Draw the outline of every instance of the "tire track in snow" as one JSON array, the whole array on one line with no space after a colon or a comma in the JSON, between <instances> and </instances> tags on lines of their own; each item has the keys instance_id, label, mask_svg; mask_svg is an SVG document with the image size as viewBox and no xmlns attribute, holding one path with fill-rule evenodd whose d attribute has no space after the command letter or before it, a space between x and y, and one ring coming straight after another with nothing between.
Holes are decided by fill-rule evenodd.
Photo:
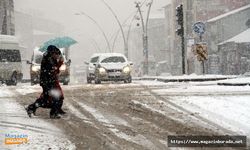
<instances>
[{"instance_id":1,"label":"tire track in snow","mask_svg":"<svg viewBox=\"0 0 250 150\"><path fill-rule=\"evenodd\" d=\"M115 125L119 125L128 127L132 127L126 121L114 115L108 114L109 115L105 114L105 115L98 110L83 103L84 102L79 102L74 99L74 103L75 102L84 109L88 112L99 122L103 125L110 131L119 138L123 139L129 142L137 144L148 149L158 149L154 144L141 134L137 134L136 136L132 136L125 133L115 127Z\"/></svg>"}]
</instances>

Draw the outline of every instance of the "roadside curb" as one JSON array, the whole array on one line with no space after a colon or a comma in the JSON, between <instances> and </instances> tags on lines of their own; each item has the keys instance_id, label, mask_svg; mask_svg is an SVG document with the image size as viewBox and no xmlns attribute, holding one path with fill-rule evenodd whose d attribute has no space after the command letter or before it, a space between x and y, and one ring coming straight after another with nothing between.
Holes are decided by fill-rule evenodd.
<instances>
[{"instance_id":1,"label":"roadside curb","mask_svg":"<svg viewBox=\"0 0 250 150\"><path fill-rule=\"evenodd\" d=\"M250 85L249 83L217 83L217 85L226 86L245 86Z\"/></svg>"},{"instance_id":2,"label":"roadside curb","mask_svg":"<svg viewBox=\"0 0 250 150\"><path fill-rule=\"evenodd\" d=\"M158 78L152 77L141 77L137 78L132 78L135 80L147 80L152 81L156 80L162 82L168 83L169 82L199 82L212 81L216 81L221 80L232 79L236 77L223 77L219 78L221 77L217 78L191 78L175 79L171 78L171 79Z\"/></svg>"}]
</instances>

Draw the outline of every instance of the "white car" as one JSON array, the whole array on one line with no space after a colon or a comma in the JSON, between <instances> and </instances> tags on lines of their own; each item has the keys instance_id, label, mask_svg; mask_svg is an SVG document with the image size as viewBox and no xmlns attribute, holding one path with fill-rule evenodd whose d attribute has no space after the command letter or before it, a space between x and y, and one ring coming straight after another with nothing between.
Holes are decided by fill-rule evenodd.
<instances>
[{"instance_id":1,"label":"white car","mask_svg":"<svg viewBox=\"0 0 250 150\"><path fill-rule=\"evenodd\" d=\"M96 84L100 84L102 80L103 81L123 81L126 83L131 83L132 81L131 73L133 64L130 61L129 63L127 59L123 54L117 53L103 53L105 54L100 54L96 63L92 63L95 67L94 76L94 80Z\"/></svg>"},{"instance_id":2,"label":"white car","mask_svg":"<svg viewBox=\"0 0 250 150\"><path fill-rule=\"evenodd\" d=\"M31 85L34 85L39 83L40 81L40 72L41 62L43 57L43 53L41 51L40 52L38 47L37 47L33 50L33 54L31 58L31 61L27 61L27 64L30 64L30 69ZM66 57L64 53L63 54L63 49L60 49L62 53L63 59L64 57L65 62L60 68L59 81L63 83L63 85L68 85L68 84L70 81L70 64L71 60L66 60Z\"/></svg>"}]
</instances>

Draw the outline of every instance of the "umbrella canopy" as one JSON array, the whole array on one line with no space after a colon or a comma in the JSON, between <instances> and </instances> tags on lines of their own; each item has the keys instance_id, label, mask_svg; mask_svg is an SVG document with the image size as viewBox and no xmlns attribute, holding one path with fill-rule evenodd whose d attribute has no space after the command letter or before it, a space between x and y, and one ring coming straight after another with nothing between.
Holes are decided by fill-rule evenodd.
<instances>
[{"instance_id":1,"label":"umbrella canopy","mask_svg":"<svg viewBox=\"0 0 250 150\"><path fill-rule=\"evenodd\" d=\"M78 42L70 37L64 36L66 37L58 37L47 41L41 46L39 50L42 52L45 52L46 51L48 46L51 45L53 45L57 47L58 48L63 48L68 47Z\"/></svg>"}]
</instances>

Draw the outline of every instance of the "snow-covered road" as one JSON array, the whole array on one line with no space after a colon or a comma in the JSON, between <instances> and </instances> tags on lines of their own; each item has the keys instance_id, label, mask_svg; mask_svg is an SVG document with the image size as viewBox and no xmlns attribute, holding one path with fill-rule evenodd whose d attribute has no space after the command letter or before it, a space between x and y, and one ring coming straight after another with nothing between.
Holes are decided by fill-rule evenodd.
<instances>
[{"instance_id":1,"label":"snow-covered road","mask_svg":"<svg viewBox=\"0 0 250 150\"><path fill-rule=\"evenodd\" d=\"M15 101L21 100L17 96L15 92L17 92L20 94L25 94L36 91L36 88L31 88L25 87L17 87L15 91L10 89L14 87L8 88L10 87L1 87L0 98L0 143L0 149L27 150L35 149L39 150L52 149L66 149L71 150L75 149L75 145L68 140L62 131L53 125L38 117L36 118L29 118L25 110L24 111L24 106L22 106ZM25 144L12 144L15 142L6 141L6 139L15 137L13 136L19 137L23 136L29 141Z\"/></svg>"},{"instance_id":2,"label":"snow-covered road","mask_svg":"<svg viewBox=\"0 0 250 150\"><path fill-rule=\"evenodd\" d=\"M250 136L250 86L218 86L216 81L208 82L203 82L163 83L156 81L134 81L132 84L106 83L100 85L90 84L85 84L62 86L65 93L65 99L64 108L68 112L68 116L59 120L52 120L45 116L47 112L40 112L40 117L28 118L24 110L23 105L34 101L36 96L39 96L41 89L38 85L32 86L25 84L21 84L15 87L0 86L0 139L1 143L0 148L13 149L78 149L80 148L107 149L175 149L168 147L167 136L172 135L186 134L190 135L239 135ZM10 145L5 145L6 134L17 135L26 135L28 138L28 144ZM21 100L19 96L26 98Z\"/></svg>"}]
</instances>

